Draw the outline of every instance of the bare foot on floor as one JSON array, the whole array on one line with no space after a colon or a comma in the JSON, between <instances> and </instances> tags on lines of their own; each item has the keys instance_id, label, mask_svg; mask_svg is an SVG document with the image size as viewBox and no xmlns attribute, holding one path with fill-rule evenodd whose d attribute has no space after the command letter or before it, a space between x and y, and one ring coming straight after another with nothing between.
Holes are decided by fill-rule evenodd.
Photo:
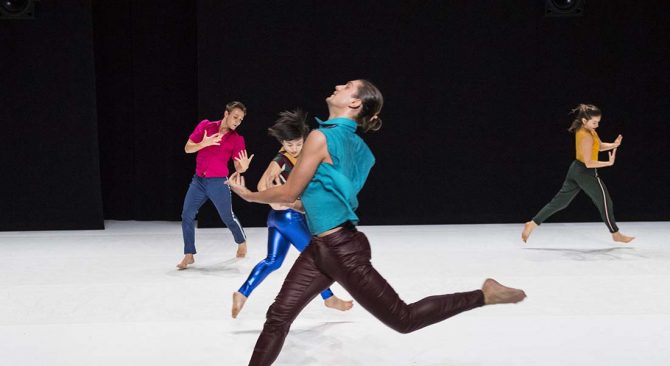
<instances>
[{"instance_id":1,"label":"bare foot on floor","mask_svg":"<svg viewBox=\"0 0 670 366\"><path fill-rule=\"evenodd\" d=\"M243 258L246 256L247 252L247 246L246 242L242 242L244 243L238 244L238 247L236 255L237 258Z\"/></svg>"},{"instance_id":2,"label":"bare foot on floor","mask_svg":"<svg viewBox=\"0 0 670 366\"><path fill-rule=\"evenodd\" d=\"M635 239L635 237L629 236L627 236L619 232L616 232L612 234L612 237L615 242L617 242L628 243L634 239Z\"/></svg>"},{"instance_id":3,"label":"bare foot on floor","mask_svg":"<svg viewBox=\"0 0 670 366\"><path fill-rule=\"evenodd\" d=\"M517 303L525 299L526 295L523 290L507 287L502 285L496 281L490 278L484 281L482 288L483 293L484 291L485 305L511 303Z\"/></svg>"},{"instance_id":4,"label":"bare foot on floor","mask_svg":"<svg viewBox=\"0 0 670 366\"><path fill-rule=\"evenodd\" d=\"M234 292L233 294L232 309L232 318L236 318L242 309L247 299L248 298L239 292Z\"/></svg>"},{"instance_id":5,"label":"bare foot on floor","mask_svg":"<svg viewBox=\"0 0 670 366\"><path fill-rule=\"evenodd\" d=\"M189 265L194 263L194 255L192 254L186 254L182 260L177 266L180 270L186 269L188 266Z\"/></svg>"},{"instance_id":6,"label":"bare foot on floor","mask_svg":"<svg viewBox=\"0 0 670 366\"><path fill-rule=\"evenodd\" d=\"M531 220L531 221L525 223L523 231L521 236L523 241L527 242L528 239L533 230L538 226L535 222Z\"/></svg>"},{"instance_id":7,"label":"bare foot on floor","mask_svg":"<svg viewBox=\"0 0 670 366\"><path fill-rule=\"evenodd\" d=\"M323 301L324 305L329 308L338 309L336 310L345 311L350 310L353 306L353 302L352 300L346 301L341 299L334 295Z\"/></svg>"}]
</instances>

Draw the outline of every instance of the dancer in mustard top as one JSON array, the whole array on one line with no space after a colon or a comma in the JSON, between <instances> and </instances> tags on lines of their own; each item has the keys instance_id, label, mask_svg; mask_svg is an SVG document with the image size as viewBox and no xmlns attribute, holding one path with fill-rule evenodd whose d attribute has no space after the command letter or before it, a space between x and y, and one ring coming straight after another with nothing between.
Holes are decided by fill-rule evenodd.
<instances>
[{"instance_id":1,"label":"dancer in mustard top","mask_svg":"<svg viewBox=\"0 0 670 366\"><path fill-rule=\"evenodd\" d=\"M267 257L259 262L253 269L247 279L237 292L233 293L232 317L236 318L250 295L259 284L271 273L282 266L291 244L300 252L304 251L310 241L311 237L304 214L299 211L303 210L299 199L287 205L269 204L272 208L268 215L268 244ZM276 138L283 147L270 163L260 180L257 187L259 191L263 191L287 180L302 151L304 140L309 131L306 121L307 113L298 110L281 112L278 120L268 130L269 134ZM345 301L334 295L330 289L326 289L320 293L326 307L344 311L351 309L353 305L352 301Z\"/></svg>"},{"instance_id":2,"label":"dancer in mustard top","mask_svg":"<svg viewBox=\"0 0 670 366\"><path fill-rule=\"evenodd\" d=\"M593 105L581 104L572 111L576 116L568 131L575 133L576 160L571 164L562 187L552 200L539 211L531 221L526 222L522 234L522 239L525 243L534 229L552 215L568 206L577 194L582 190L589 196L600 212L603 221L612 235L613 241L627 243L635 238L624 235L620 232L615 220L613 212L613 205L608 191L598 174L598 168L614 166L617 148L621 145L622 139L620 134L613 143L602 142L596 132L602 115L600 109ZM607 161L598 161L598 155L599 151L609 151Z\"/></svg>"}]
</instances>

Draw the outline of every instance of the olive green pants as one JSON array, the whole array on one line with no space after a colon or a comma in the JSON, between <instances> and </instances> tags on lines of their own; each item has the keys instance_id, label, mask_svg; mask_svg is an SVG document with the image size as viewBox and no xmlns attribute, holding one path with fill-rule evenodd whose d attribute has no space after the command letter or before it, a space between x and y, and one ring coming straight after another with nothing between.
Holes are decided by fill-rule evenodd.
<instances>
[{"instance_id":1,"label":"olive green pants","mask_svg":"<svg viewBox=\"0 0 670 366\"><path fill-rule=\"evenodd\" d=\"M533 219L534 222L539 225L555 213L567 207L579 192L583 190L591 199L600 212L603 221L611 233L615 233L619 230L614 217L612 201L605 185L599 177L596 168L587 168L582 162L575 160L570 167L562 187L552 200L539 211Z\"/></svg>"}]
</instances>

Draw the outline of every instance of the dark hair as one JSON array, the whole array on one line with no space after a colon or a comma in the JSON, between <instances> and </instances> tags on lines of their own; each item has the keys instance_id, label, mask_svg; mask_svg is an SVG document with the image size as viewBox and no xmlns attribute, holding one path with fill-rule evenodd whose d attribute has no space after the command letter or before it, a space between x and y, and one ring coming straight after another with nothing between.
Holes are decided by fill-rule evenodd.
<instances>
[{"instance_id":1,"label":"dark hair","mask_svg":"<svg viewBox=\"0 0 670 366\"><path fill-rule=\"evenodd\" d=\"M232 101L227 104L225 110L230 113L231 112L235 109L241 109L246 116L247 110L245 106L242 102L236 101Z\"/></svg>"},{"instance_id":2,"label":"dark hair","mask_svg":"<svg viewBox=\"0 0 670 366\"><path fill-rule=\"evenodd\" d=\"M362 100L361 108L356 117L359 126L364 132L375 131L379 130L382 125L382 120L378 115L381 111L383 104L383 96L377 87L369 81L361 79L360 84L356 93L355 97Z\"/></svg>"},{"instance_id":3,"label":"dark hair","mask_svg":"<svg viewBox=\"0 0 670 366\"><path fill-rule=\"evenodd\" d=\"M568 129L569 132L574 132L580 128L583 124L582 119L590 120L591 118L601 116L602 114L600 109L594 105L588 104L580 104L569 113L575 115L575 117Z\"/></svg>"},{"instance_id":4,"label":"dark hair","mask_svg":"<svg viewBox=\"0 0 670 366\"><path fill-rule=\"evenodd\" d=\"M268 130L269 135L273 136L281 143L284 141L288 141L300 139L306 137L310 130L306 123L307 113L298 108L292 111L284 111L279 113L279 117L275 122Z\"/></svg>"}]
</instances>

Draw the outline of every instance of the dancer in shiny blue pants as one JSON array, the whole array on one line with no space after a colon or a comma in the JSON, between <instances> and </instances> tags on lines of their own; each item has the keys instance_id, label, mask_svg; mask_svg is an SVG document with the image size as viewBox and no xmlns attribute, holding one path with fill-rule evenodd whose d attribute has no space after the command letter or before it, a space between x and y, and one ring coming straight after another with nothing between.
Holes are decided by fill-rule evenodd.
<instances>
[{"instance_id":1,"label":"dancer in shiny blue pants","mask_svg":"<svg viewBox=\"0 0 670 366\"><path fill-rule=\"evenodd\" d=\"M292 244L300 253L305 250L311 239L311 235L307 225L305 215L299 212L302 208L301 200L290 203L278 205L273 204L267 220L268 230L268 238L267 257L259 262L253 269L246 281L233 296L232 318L236 318L247 299L258 285L271 273L281 267ZM274 136L282 144L282 148L269 165L258 184L258 189L263 190L286 181L301 152L304 138L309 131L305 123L306 115L300 111L281 113L279 118L269 130L270 135ZM344 311L349 310L354 304L350 301L344 301L333 295L329 288L320 293L326 306Z\"/></svg>"},{"instance_id":2,"label":"dancer in shiny blue pants","mask_svg":"<svg viewBox=\"0 0 670 366\"><path fill-rule=\"evenodd\" d=\"M311 236L307 226L305 218L303 214L292 209L277 210L272 209L269 213L267 222L268 230L268 240L267 257L258 263L254 268L246 281L238 291L246 297L249 297L252 291L272 272L281 267L291 244L300 252L304 251L309 243ZM330 289L326 289L321 293L321 297L325 300L334 295Z\"/></svg>"}]
</instances>

